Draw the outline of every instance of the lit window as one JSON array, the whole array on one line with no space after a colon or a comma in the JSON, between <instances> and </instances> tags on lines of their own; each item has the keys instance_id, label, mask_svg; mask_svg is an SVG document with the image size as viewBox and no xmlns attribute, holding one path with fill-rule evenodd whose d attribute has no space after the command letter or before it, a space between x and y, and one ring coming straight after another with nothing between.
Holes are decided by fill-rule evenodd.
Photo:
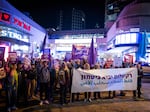
<instances>
[{"instance_id":1,"label":"lit window","mask_svg":"<svg viewBox=\"0 0 150 112\"><path fill-rule=\"evenodd\" d=\"M135 33L131 33L131 43L136 43L137 41L137 34Z\"/></svg>"},{"instance_id":2,"label":"lit window","mask_svg":"<svg viewBox=\"0 0 150 112\"><path fill-rule=\"evenodd\" d=\"M126 35L126 43L130 43L131 41L131 35L132 34L128 33Z\"/></svg>"},{"instance_id":3,"label":"lit window","mask_svg":"<svg viewBox=\"0 0 150 112\"><path fill-rule=\"evenodd\" d=\"M121 44L126 43L126 39L125 36L126 38L125 34L122 34L120 38L121 38L120 44L121 42Z\"/></svg>"}]
</instances>

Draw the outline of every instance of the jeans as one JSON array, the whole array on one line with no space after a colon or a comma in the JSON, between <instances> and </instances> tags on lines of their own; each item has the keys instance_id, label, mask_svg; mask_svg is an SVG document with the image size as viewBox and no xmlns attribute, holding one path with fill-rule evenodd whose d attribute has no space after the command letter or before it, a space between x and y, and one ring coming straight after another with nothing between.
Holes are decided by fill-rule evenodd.
<instances>
[{"instance_id":1,"label":"jeans","mask_svg":"<svg viewBox=\"0 0 150 112\"><path fill-rule=\"evenodd\" d=\"M7 98L7 107L9 108L13 106L16 106L17 98L17 88L12 87L14 86L9 86L9 88L8 86L6 90Z\"/></svg>"},{"instance_id":2,"label":"jeans","mask_svg":"<svg viewBox=\"0 0 150 112\"><path fill-rule=\"evenodd\" d=\"M66 100L67 90L66 86L62 85L60 85L60 103L62 104L67 103Z\"/></svg>"},{"instance_id":3,"label":"jeans","mask_svg":"<svg viewBox=\"0 0 150 112\"><path fill-rule=\"evenodd\" d=\"M40 100L49 100L49 83L48 82L46 83L40 83ZM45 95L46 96L43 96L43 92ZM42 98L45 97L44 99Z\"/></svg>"}]
</instances>

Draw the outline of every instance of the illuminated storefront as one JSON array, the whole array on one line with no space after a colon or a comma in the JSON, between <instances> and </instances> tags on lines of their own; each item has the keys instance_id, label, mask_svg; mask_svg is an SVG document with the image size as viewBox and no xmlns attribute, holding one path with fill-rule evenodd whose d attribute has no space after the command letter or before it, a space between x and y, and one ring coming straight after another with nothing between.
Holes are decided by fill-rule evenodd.
<instances>
[{"instance_id":1,"label":"illuminated storefront","mask_svg":"<svg viewBox=\"0 0 150 112\"><path fill-rule=\"evenodd\" d=\"M112 41L111 40L109 44L108 42L107 50L108 50L107 52L111 53L115 53L117 57L118 56L122 56L124 55L124 56L129 54L133 56L134 57L133 61L137 60L135 59L137 50L139 45L139 40L141 35L137 32L129 32L127 33L122 33L118 34L114 37Z\"/></svg>"},{"instance_id":2,"label":"illuminated storefront","mask_svg":"<svg viewBox=\"0 0 150 112\"><path fill-rule=\"evenodd\" d=\"M92 38L94 38L94 45L96 49L99 45L99 43L97 43L97 40L103 38L104 38L103 29L90 29L92 30L88 30L72 31L57 31L52 34L49 38L49 44L50 42L49 46L51 50L51 52L53 55L53 57L57 58L61 58L65 56L65 54L72 51L72 45L80 46L84 46L88 48L89 48Z\"/></svg>"},{"instance_id":3,"label":"illuminated storefront","mask_svg":"<svg viewBox=\"0 0 150 112\"><path fill-rule=\"evenodd\" d=\"M133 58L133 63L136 61L142 61L150 63L150 46L149 48L150 42L149 40L150 36L149 34L150 30L150 13L146 10L149 10L150 8L149 6L150 4L149 2L145 2L139 3L141 2L136 3L135 1L135 3L127 5L121 12L118 17L117 19L107 33L107 52L111 52L113 53L120 54L124 57L129 57Z\"/></svg>"},{"instance_id":4,"label":"illuminated storefront","mask_svg":"<svg viewBox=\"0 0 150 112\"><path fill-rule=\"evenodd\" d=\"M36 23L31 19L23 14L6 1L5 0L1 0L0 3L0 47L5 47L5 60L7 59L8 53L9 52L17 52L17 56L21 56L25 54L30 54L32 53L33 55L37 53L40 53L40 47L46 33L46 30Z\"/></svg>"}]
</instances>

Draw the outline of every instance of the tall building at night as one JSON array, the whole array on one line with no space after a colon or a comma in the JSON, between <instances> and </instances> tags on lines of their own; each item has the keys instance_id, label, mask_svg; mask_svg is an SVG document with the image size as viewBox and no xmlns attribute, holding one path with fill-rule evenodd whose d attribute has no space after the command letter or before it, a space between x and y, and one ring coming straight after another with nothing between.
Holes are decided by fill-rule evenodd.
<instances>
[{"instance_id":1,"label":"tall building at night","mask_svg":"<svg viewBox=\"0 0 150 112\"><path fill-rule=\"evenodd\" d=\"M62 9L59 13L57 17L58 17L57 20L57 28L55 29L60 30L80 30L85 29L86 26L85 21L85 15L83 11L82 10L78 10L74 8L70 11L71 10L66 11L68 10L62 11Z\"/></svg>"},{"instance_id":2,"label":"tall building at night","mask_svg":"<svg viewBox=\"0 0 150 112\"><path fill-rule=\"evenodd\" d=\"M134 1L135 0L106 0L105 3L105 27L107 32L108 30L113 24L124 7L128 4Z\"/></svg>"},{"instance_id":3,"label":"tall building at night","mask_svg":"<svg viewBox=\"0 0 150 112\"><path fill-rule=\"evenodd\" d=\"M83 11L79 10L77 10L73 8L72 13L72 22L71 26L72 30L78 30L85 29L85 15Z\"/></svg>"}]
</instances>

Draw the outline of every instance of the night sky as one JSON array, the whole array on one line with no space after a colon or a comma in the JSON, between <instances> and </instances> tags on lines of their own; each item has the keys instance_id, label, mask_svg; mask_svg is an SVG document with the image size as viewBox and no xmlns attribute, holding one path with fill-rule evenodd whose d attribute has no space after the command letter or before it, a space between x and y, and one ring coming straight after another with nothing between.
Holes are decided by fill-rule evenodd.
<instances>
[{"instance_id":1,"label":"night sky","mask_svg":"<svg viewBox=\"0 0 150 112\"><path fill-rule=\"evenodd\" d=\"M98 23L101 29L102 28L104 27L104 18L105 0L68 0L6 0L16 8L22 12L29 12L32 19L40 25L45 28L50 28L48 27L55 28L56 28L56 22L57 18L56 16L59 11L60 10L64 10L62 11L68 10L72 10L72 8L78 9L79 10L83 10L86 16L86 29L90 29L95 28L95 24Z\"/></svg>"}]
</instances>

